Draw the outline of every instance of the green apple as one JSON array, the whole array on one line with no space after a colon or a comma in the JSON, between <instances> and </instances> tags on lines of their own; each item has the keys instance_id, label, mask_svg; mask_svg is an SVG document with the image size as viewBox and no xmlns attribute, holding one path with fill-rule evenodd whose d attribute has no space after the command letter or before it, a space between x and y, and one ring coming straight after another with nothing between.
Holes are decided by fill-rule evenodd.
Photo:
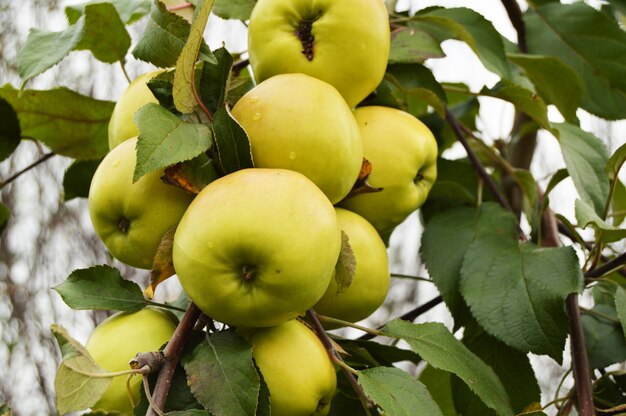
<instances>
[{"instance_id":1,"label":"green apple","mask_svg":"<svg viewBox=\"0 0 626 416\"><path fill-rule=\"evenodd\" d=\"M232 111L233 115L246 131L249 137L255 166L261 168L280 168L298 171L308 177L325 193L332 203L336 203L348 194L357 179L362 163L363 154L359 130L352 112L336 89L324 82L304 74L285 74L273 77L263 82L247 93L237 102Z\"/></svg>"},{"instance_id":2,"label":"green apple","mask_svg":"<svg viewBox=\"0 0 626 416\"><path fill-rule=\"evenodd\" d=\"M258 0L250 19L248 37L250 61L255 77L259 82L281 73L304 73L325 81L332 85L340 92L351 107L355 106L376 88L384 76L388 59L390 43L390 32L387 12L383 0Z\"/></svg>"},{"instance_id":3,"label":"green apple","mask_svg":"<svg viewBox=\"0 0 626 416\"><path fill-rule=\"evenodd\" d=\"M436 178L437 172L436 162L438 153L436 140L428 128L420 121L408 113L396 109L377 106L357 108L354 113L361 130L365 158L371 162L372 170L368 181L370 185L384 189L379 192L358 194L341 201L340 206L359 214L369 221L382 235L389 235L393 229L424 203Z\"/></svg>"},{"instance_id":4,"label":"green apple","mask_svg":"<svg viewBox=\"0 0 626 416\"><path fill-rule=\"evenodd\" d=\"M118 313L106 319L94 329L86 344L86 348L99 366L110 372L116 372L130 369L129 363L138 353L156 351L165 343L169 341L176 327L174 319L169 313L150 308L145 308L135 313ZM108 388L92 409L113 412L119 412L129 416L133 416L133 408L126 385L127 376L119 376L114 378ZM130 380L130 386L134 403L138 403L140 394L141 377L135 376Z\"/></svg>"},{"instance_id":5,"label":"green apple","mask_svg":"<svg viewBox=\"0 0 626 416\"><path fill-rule=\"evenodd\" d=\"M385 244L373 226L362 217L355 213L338 207L336 211L340 227L347 235L356 260L356 268L351 285L339 292L337 282L333 278L323 298L314 306L315 312L334 318L351 322L356 322L367 317L379 307L385 300L389 286L390 277L387 252ZM335 325L323 323L329 328Z\"/></svg>"},{"instance_id":6,"label":"green apple","mask_svg":"<svg viewBox=\"0 0 626 416\"><path fill-rule=\"evenodd\" d=\"M336 389L336 375L334 367L323 345L312 330L299 320L290 320L277 326L257 329L247 337L253 348L253 357L269 389L272 416L322 416L329 414L331 401Z\"/></svg>"},{"instance_id":7,"label":"green apple","mask_svg":"<svg viewBox=\"0 0 626 416\"><path fill-rule=\"evenodd\" d=\"M108 131L109 149L112 149L122 142L139 135L138 129L134 121L134 115L139 108L149 103L159 103L146 84L164 70L155 70L139 76L130 84L120 97L115 106L110 119L108 127Z\"/></svg>"},{"instance_id":8,"label":"green apple","mask_svg":"<svg viewBox=\"0 0 626 416\"><path fill-rule=\"evenodd\" d=\"M304 313L322 297L330 282L340 250L341 236L334 208L322 192L308 179L298 172L281 169L267 169L255 168L241 170L223 177L207 185L196 197L181 220L174 238L173 261L180 283L189 297L204 313L221 322L236 326L254 327L275 325Z\"/></svg>"},{"instance_id":9,"label":"green apple","mask_svg":"<svg viewBox=\"0 0 626 416\"><path fill-rule=\"evenodd\" d=\"M122 143L107 154L98 167L91 182L88 200L88 209L95 231L113 256L124 263L139 268L150 269L163 234L172 227L177 225L184 212L193 199L193 195L181 189L164 183L161 179L164 170L154 171L147 174L133 184L133 174L136 162L135 146L138 139L134 138Z\"/></svg>"}]
</instances>

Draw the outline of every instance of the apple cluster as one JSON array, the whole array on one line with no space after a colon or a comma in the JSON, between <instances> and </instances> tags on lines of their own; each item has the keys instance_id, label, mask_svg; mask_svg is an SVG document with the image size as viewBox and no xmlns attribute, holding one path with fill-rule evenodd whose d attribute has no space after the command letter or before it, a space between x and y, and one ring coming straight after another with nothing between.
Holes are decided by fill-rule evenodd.
<instances>
[{"instance_id":1,"label":"apple cluster","mask_svg":"<svg viewBox=\"0 0 626 416\"><path fill-rule=\"evenodd\" d=\"M118 101L109 125L109 152L93 176L88 207L94 228L113 257L134 267L150 269L163 235L174 226L173 265L186 295L208 316L235 328L252 344L254 358L270 390L273 415L327 414L336 385L334 367L318 337L299 318L309 309L338 320L353 322L366 318L384 302L389 286L389 269L385 241L393 229L424 202L436 176L437 145L432 134L418 119L400 110L376 106L357 106L382 82L388 58L390 37L387 11L382 0L258 0L249 22L249 61L257 84L232 107L232 115L247 133L255 167L234 172L212 182L195 195L161 181L162 171L151 172L133 183L138 130L131 117L139 107L156 101L145 84L160 71L148 72L133 82ZM338 261L348 251L355 261L349 286L336 278ZM157 348L173 330L168 326L141 337L157 339L148 348ZM114 324L106 320L92 335L100 337ZM102 402L102 408L128 413L127 407L117 408ZM149 309L154 327L162 325ZM114 322L131 318L121 315ZM364 176L364 165L372 170ZM367 180L368 186L354 186Z\"/></svg>"}]
</instances>

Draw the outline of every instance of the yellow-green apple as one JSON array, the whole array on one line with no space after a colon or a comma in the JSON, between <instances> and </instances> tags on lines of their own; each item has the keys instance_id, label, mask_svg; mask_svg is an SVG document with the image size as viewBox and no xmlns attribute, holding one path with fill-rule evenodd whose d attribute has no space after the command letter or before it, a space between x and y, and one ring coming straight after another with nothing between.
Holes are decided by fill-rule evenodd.
<instances>
[{"instance_id":1,"label":"yellow-green apple","mask_svg":"<svg viewBox=\"0 0 626 416\"><path fill-rule=\"evenodd\" d=\"M141 75L134 80L125 90L117 102L111 116L108 127L108 131L109 149L113 149L119 144L124 141L139 135L138 129L134 121L134 116L137 110L148 103L159 103L146 84L164 70L156 70Z\"/></svg>"},{"instance_id":2,"label":"yellow-green apple","mask_svg":"<svg viewBox=\"0 0 626 416\"><path fill-rule=\"evenodd\" d=\"M335 279L331 279L329 286L323 297L314 307L315 311L323 315L350 322L356 322L367 317L379 307L385 300L389 286L390 276L389 272L388 257L385 244L373 226L361 216L353 212L336 207L337 216L340 228L347 234L356 262L356 268L351 284L345 289L340 289ZM337 325L323 323L329 328Z\"/></svg>"},{"instance_id":3,"label":"yellow-green apple","mask_svg":"<svg viewBox=\"0 0 626 416\"><path fill-rule=\"evenodd\" d=\"M377 106L357 108L354 113L361 131L365 158L372 163L372 171L367 182L374 187L383 188L380 192L358 194L341 201L340 206L359 214L369 221L383 236L388 236L393 229L424 203L437 175L436 161L438 152L436 140L430 130L419 120L410 114L396 109Z\"/></svg>"},{"instance_id":4,"label":"yellow-green apple","mask_svg":"<svg viewBox=\"0 0 626 416\"><path fill-rule=\"evenodd\" d=\"M294 319L273 327L256 329L249 334L243 333L253 347L252 355L269 389L272 416L322 416L329 414L331 401L336 389L336 374L332 363L323 345L312 330L303 323Z\"/></svg>"},{"instance_id":5,"label":"yellow-green apple","mask_svg":"<svg viewBox=\"0 0 626 416\"><path fill-rule=\"evenodd\" d=\"M303 74L286 74L273 77L258 85L242 97L233 108L232 114L248 133L255 166L261 168L280 168L298 171L308 177L325 193L332 203L336 203L348 194L358 177L363 157L359 128L351 111L337 90L327 83Z\"/></svg>"},{"instance_id":6,"label":"yellow-green apple","mask_svg":"<svg viewBox=\"0 0 626 416\"><path fill-rule=\"evenodd\" d=\"M184 212L193 199L193 195L181 189L164 183L161 179L164 170L153 171L140 178L137 182L133 183L133 174L136 162L135 148L137 139L133 138L122 143L108 153L98 167L92 179L88 200L88 209L95 231L113 256L122 262L138 268L150 269L163 234L172 227L177 225Z\"/></svg>"},{"instance_id":7,"label":"yellow-green apple","mask_svg":"<svg viewBox=\"0 0 626 416\"><path fill-rule=\"evenodd\" d=\"M177 15L182 17L190 23L192 23L194 12L194 6L189 1L185 0L160 0L168 9L171 12Z\"/></svg>"},{"instance_id":8,"label":"yellow-green apple","mask_svg":"<svg viewBox=\"0 0 626 416\"><path fill-rule=\"evenodd\" d=\"M249 57L255 78L259 82L281 73L304 73L325 81L337 88L352 108L376 88L383 78L388 60L390 41L388 16L383 0L259 0L253 10L249 24Z\"/></svg>"},{"instance_id":9,"label":"yellow-green apple","mask_svg":"<svg viewBox=\"0 0 626 416\"><path fill-rule=\"evenodd\" d=\"M145 308L135 313L118 313L106 319L94 329L86 344L86 348L98 365L109 372L116 372L130 369L129 362L139 353L157 351L165 343L169 341L176 327L175 320L171 314L150 308ZM130 382L130 396L126 386L127 376L116 376L105 392L92 409L113 412L119 412L128 416L133 416L133 402L138 404L140 393L141 377L133 377Z\"/></svg>"},{"instance_id":10,"label":"yellow-green apple","mask_svg":"<svg viewBox=\"0 0 626 416\"><path fill-rule=\"evenodd\" d=\"M298 172L281 169L252 168L241 170L225 176L209 184L198 194L180 221L174 237L173 261L180 283L191 300L206 314L217 320L231 325L249 327L272 326L302 314L321 298L330 282L340 250L341 236L334 208L322 192L308 179Z\"/></svg>"}]
</instances>

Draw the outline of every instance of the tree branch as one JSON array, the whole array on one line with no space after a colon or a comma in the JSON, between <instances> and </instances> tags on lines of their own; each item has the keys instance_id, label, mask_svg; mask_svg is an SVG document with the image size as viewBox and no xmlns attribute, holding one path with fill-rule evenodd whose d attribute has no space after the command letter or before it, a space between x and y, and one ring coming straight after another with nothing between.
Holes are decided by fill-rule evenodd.
<instances>
[{"instance_id":1,"label":"tree branch","mask_svg":"<svg viewBox=\"0 0 626 416\"><path fill-rule=\"evenodd\" d=\"M40 158L28 166L12 175L4 181L0 181L0 189L4 188L7 185L12 182L20 176L35 167L49 159L55 155L55 153L51 152L44 155Z\"/></svg>"},{"instance_id":2,"label":"tree branch","mask_svg":"<svg viewBox=\"0 0 626 416\"><path fill-rule=\"evenodd\" d=\"M626 262L626 253L622 253L622 254L593 269L589 270L585 273L585 278L594 278L602 276L608 272L623 267Z\"/></svg>"},{"instance_id":3,"label":"tree branch","mask_svg":"<svg viewBox=\"0 0 626 416\"><path fill-rule=\"evenodd\" d=\"M519 50L523 53L527 53L526 35L525 24L522 17L523 14L516 0L501 0L502 3L506 11L513 26L517 33L518 45Z\"/></svg>"},{"instance_id":4,"label":"tree branch","mask_svg":"<svg viewBox=\"0 0 626 416\"><path fill-rule=\"evenodd\" d=\"M165 404L170 387L172 378L182 352L186 345L188 340L191 335L196 322L202 313L195 304L191 303L185 314L179 323L171 339L163 350L164 362L159 372L153 393L153 402L145 416L155 416L164 409ZM154 407L158 408L156 411Z\"/></svg>"}]
</instances>

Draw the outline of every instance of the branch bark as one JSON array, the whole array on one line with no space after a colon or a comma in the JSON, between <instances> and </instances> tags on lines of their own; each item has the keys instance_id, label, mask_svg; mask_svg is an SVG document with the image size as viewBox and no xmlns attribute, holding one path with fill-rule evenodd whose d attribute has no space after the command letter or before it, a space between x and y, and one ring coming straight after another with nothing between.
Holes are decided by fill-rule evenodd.
<instances>
[{"instance_id":1,"label":"branch bark","mask_svg":"<svg viewBox=\"0 0 626 416\"><path fill-rule=\"evenodd\" d=\"M37 160L21 170L12 175L4 181L0 181L0 189L1 189L12 182L20 176L30 170L49 159L55 155L55 153L51 152L44 155Z\"/></svg>"}]
</instances>

